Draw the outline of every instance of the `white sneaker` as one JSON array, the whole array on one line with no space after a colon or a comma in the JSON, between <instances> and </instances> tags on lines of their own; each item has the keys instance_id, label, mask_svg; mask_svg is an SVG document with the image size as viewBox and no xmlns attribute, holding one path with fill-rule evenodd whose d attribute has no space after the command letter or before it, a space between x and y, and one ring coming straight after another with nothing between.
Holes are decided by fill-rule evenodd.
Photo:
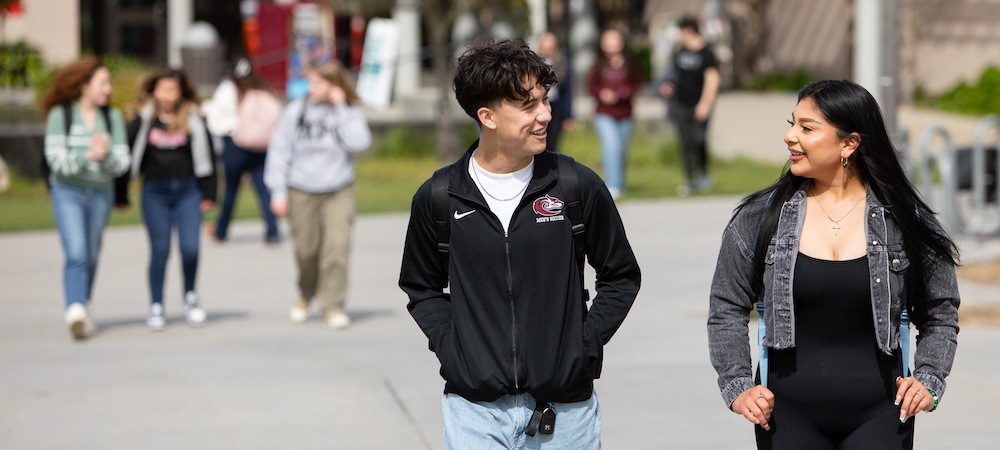
<instances>
[{"instance_id":1,"label":"white sneaker","mask_svg":"<svg viewBox=\"0 0 1000 450\"><path fill-rule=\"evenodd\" d=\"M81 303L74 303L69 306L65 312L65 321L69 328L69 330L74 339L79 340L86 338L86 322L89 318L89 314L85 306Z\"/></svg>"},{"instance_id":2,"label":"white sneaker","mask_svg":"<svg viewBox=\"0 0 1000 450\"><path fill-rule=\"evenodd\" d=\"M337 330L341 330L346 328L350 325L351 321L348 315L340 311L328 313L325 318L324 322L329 328Z\"/></svg>"},{"instance_id":3,"label":"white sneaker","mask_svg":"<svg viewBox=\"0 0 1000 450\"><path fill-rule=\"evenodd\" d=\"M207 316L206 312L201 308L198 295L193 291L189 291L184 295L185 313L185 317L188 324L195 327L201 326L206 322Z\"/></svg>"},{"instance_id":4,"label":"white sneaker","mask_svg":"<svg viewBox=\"0 0 1000 450\"><path fill-rule=\"evenodd\" d=\"M153 331L162 331L165 327L166 322L164 312L164 308L162 303L152 303L146 321L148 327Z\"/></svg>"},{"instance_id":5,"label":"white sneaker","mask_svg":"<svg viewBox=\"0 0 1000 450\"><path fill-rule=\"evenodd\" d=\"M290 311L289 315L292 322L296 324L301 324L307 321L310 315L309 310L309 302L303 299L299 299L293 306Z\"/></svg>"},{"instance_id":6,"label":"white sneaker","mask_svg":"<svg viewBox=\"0 0 1000 450\"><path fill-rule=\"evenodd\" d=\"M97 328L95 323L93 320L92 311L90 306L90 302L88 300L87 312L87 316L84 320L84 331L86 336L91 336L96 334Z\"/></svg>"}]
</instances>

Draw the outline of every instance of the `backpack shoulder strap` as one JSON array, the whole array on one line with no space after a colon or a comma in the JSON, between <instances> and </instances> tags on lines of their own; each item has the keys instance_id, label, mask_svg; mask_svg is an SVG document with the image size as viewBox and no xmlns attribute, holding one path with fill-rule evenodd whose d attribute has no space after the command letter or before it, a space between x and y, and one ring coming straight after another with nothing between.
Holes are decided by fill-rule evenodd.
<instances>
[{"instance_id":1,"label":"backpack shoulder strap","mask_svg":"<svg viewBox=\"0 0 1000 450\"><path fill-rule=\"evenodd\" d=\"M64 121L65 133L68 137L70 133L72 122L72 102L66 102L61 105L63 110Z\"/></svg>"},{"instance_id":2,"label":"backpack shoulder strap","mask_svg":"<svg viewBox=\"0 0 1000 450\"><path fill-rule=\"evenodd\" d=\"M104 119L107 131L109 135L112 133L112 128L110 116L110 105L104 105L100 107L100 111Z\"/></svg>"},{"instance_id":3,"label":"backpack shoulder strap","mask_svg":"<svg viewBox=\"0 0 1000 450\"><path fill-rule=\"evenodd\" d=\"M578 267L582 278L584 272L586 257L585 224L583 220L583 208L580 187L574 159L566 155L556 154L559 181L563 186L562 192L566 206L566 211L572 227L574 249Z\"/></svg>"},{"instance_id":4,"label":"backpack shoulder strap","mask_svg":"<svg viewBox=\"0 0 1000 450\"><path fill-rule=\"evenodd\" d=\"M450 225L448 213L449 203L448 187L449 183L449 168L446 166L434 172L431 183L432 208L432 212L434 223L434 228L438 238L437 246L438 250L442 255L447 265L449 251L450 233Z\"/></svg>"}]
</instances>

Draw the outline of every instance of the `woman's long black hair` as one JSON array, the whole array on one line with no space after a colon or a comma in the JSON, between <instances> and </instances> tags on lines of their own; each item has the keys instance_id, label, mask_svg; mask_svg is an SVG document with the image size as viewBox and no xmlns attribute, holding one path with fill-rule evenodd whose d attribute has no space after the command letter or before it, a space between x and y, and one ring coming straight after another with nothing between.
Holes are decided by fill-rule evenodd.
<instances>
[{"instance_id":1,"label":"woman's long black hair","mask_svg":"<svg viewBox=\"0 0 1000 450\"><path fill-rule=\"evenodd\" d=\"M887 210L902 233L904 244L910 263L906 277L908 307L916 320L927 316L925 273L928 261L937 260L957 265L958 247L940 228L933 227L920 216L933 214L905 175L887 131L878 105L869 92L855 83L844 80L822 80L811 83L799 92L798 101L811 97L819 111L828 122L835 126L840 136L858 133L861 137L859 146L850 159L853 172ZM808 179L793 175L787 163L780 179L774 184L745 198L737 208L737 212L750 203L764 199L767 203L762 215L755 248L752 280L754 292L760 293L763 287L764 259L769 244L776 231L781 208Z\"/></svg>"}]
</instances>

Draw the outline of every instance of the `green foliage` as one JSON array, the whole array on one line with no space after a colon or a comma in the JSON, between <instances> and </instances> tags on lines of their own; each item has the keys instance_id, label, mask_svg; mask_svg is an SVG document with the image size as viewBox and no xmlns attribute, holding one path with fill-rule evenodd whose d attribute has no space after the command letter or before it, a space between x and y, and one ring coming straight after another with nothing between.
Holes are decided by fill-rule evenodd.
<instances>
[{"instance_id":1,"label":"green foliage","mask_svg":"<svg viewBox=\"0 0 1000 450\"><path fill-rule=\"evenodd\" d=\"M126 112L132 107L138 92L141 83L147 74L154 70L137 58L125 56L106 56L101 59L110 72L113 89L109 104Z\"/></svg>"},{"instance_id":2,"label":"green foliage","mask_svg":"<svg viewBox=\"0 0 1000 450\"><path fill-rule=\"evenodd\" d=\"M371 155L382 158L424 158L433 157L436 153L433 128L404 125L391 128L381 136L376 135L370 153Z\"/></svg>"},{"instance_id":3,"label":"green foliage","mask_svg":"<svg viewBox=\"0 0 1000 450\"><path fill-rule=\"evenodd\" d=\"M747 89L761 91L783 91L796 92L800 90L811 82L817 79L804 69L800 68L790 74L784 73L773 73L757 75L743 88Z\"/></svg>"},{"instance_id":4,"label":"green foliage","mask_svg":"<svg viewBox=\"0 0 1000 450\"><path fill-rule=\"evenodd\" d=\"M932 100L921 88L917 93L922 104L928 104L944 110L973 115L1000 114L1000 68L991 65L985 68L974 85L964 81L960 82L954 87L938 98Z\"/></svg>"},{"instance_id":5,"label":"green foliage","mask_svg":"<svg viewBox=\"0 0 1000 450\"><path fill-rule=\"evenodd\" d=\"M418 159L435 157L438 153L435 135L436 130L432 126L400 125L392 127L384 133L376 133L371 150L367 154L381 158L391 158ZM459 135L459 141L463 143L470 143L478 138L476 126L472 124L461 124L456 126L456 131Z\"/></svg>"},{"instance_id":6,"label":"green foliage","mask_svg":"<svg viewBox=\"0 0 1000 450\"><path fill-rule=\"evenodd\" d=\"M44 63L39 51L22 40L15 43L0 43L0 87L7 88L17 88L28 87L36 84L38 78L44 74Z\"/></svg>"},{"instance_id":7,"label":"green foliage","mask_svg":"<svg viewBox=\"0 0 1000 450\"><path fill-rule=\"evenodd\" d=\"M652 80L652 48L648 45L643 45L632 48L631 52L641 72L643 81L648 81Z\"/></svg>"}]
</instances>

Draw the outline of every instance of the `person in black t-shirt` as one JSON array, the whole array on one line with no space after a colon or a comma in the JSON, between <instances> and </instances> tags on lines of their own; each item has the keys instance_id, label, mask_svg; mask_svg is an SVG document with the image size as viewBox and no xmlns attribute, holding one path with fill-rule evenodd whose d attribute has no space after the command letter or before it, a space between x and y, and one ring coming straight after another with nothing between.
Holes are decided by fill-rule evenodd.
<instances>
[{"instance_id":1,"label":"person in black t-shirt","mask_svg":"<svg viewBox=\"0 0 1000 450\"><path fill-rule=\"evenodd\" d=\"M151 257L148 271L151 301L147 324L153 330L162 330L166 324L163 302L163 287L172 231L176 227L183 270L183 298L186 321L193 326L205 324L206 316L195 289L200 243L200 229L204 212L215 207L217 175L211 141L205 123L200 115L197 93L183 72L173 69L164 69L148 77L140 87L137 103L137 112L128 129L133 157L131 173L118 182L117 203L120 207L128 207L127 181L142 174L142 213L151 246Z\"/></svg>"},{"instance_id":2,"label":"person in black t-shirt","mask_svg":"<svg viewBox=\"0 0 1000 450\"><path fill-rule=\"evenodd\" d=\"M659 90L661 95L669 99L669 117L676 124L681 142L684 166L687 183L678 187L678 195L685 196L696 191L706 192L711 190L713 184L708 168L707 134L708 122L720 86L720 76L717 59L700 33L697 19L685 15L678 23L680 31L679 46L675 51L673 58L673 67L661 82Z\"/></svg>"}]
</instances>

